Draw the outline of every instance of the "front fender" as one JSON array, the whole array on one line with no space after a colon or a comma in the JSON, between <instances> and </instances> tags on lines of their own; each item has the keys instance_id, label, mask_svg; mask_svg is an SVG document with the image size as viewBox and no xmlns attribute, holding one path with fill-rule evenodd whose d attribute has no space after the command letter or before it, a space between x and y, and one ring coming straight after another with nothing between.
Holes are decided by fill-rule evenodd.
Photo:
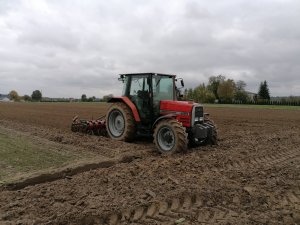
<instances>
[{"instance_id":1,"label":"front fender","mask_svg":"<svg viewBox=\"0 0 300 225\"><path fill-rule=\"evenodd\" d=\"M163 119L171 118L173 118L171 119L176 118L177 114L175 113L171 113L166 115L161 116L155 120L155 121L152 126L152 130L154 128L157 123Z\"/></svg>"}]
</instances>

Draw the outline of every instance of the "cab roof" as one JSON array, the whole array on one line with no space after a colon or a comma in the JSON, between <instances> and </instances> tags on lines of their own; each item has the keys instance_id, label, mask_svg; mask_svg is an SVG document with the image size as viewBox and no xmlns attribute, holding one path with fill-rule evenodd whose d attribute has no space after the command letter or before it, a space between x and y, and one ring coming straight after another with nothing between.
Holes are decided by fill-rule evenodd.
<instances>
[{"instance_id":1,"label":"cab roof","mask_svg":"<svg viewBox=\"0 0 300 225\"><path fill-rule=\"evenodd\" d=\"M167 76L171 76L175 77L177 76L173 74L169 74L155 73L129 73L127 74L120 74L120 76L128 76L143 75L154 75Z\"/></svg>"}]
</instances>

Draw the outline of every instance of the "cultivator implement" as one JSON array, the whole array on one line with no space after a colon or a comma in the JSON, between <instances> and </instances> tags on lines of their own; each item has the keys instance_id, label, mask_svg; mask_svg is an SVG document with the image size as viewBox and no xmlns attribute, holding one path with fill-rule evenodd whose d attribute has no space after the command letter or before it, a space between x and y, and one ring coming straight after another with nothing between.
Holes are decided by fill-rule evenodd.
<instances>
[{"instance_id":1,"label":"cultivator implement","mask_svg":"<svg viewBox=\"0 0 300 225\"><path fill-rule=\"evenodd\" d=\"M73 119L71 127L71 130L74 132L78 132L90 134L92 135L105 136L107 135L105 119L102 119L106 116L103 116L99 118L96 120L91 120L79 119L76 115Z\"/></svg>"}]
</instances>

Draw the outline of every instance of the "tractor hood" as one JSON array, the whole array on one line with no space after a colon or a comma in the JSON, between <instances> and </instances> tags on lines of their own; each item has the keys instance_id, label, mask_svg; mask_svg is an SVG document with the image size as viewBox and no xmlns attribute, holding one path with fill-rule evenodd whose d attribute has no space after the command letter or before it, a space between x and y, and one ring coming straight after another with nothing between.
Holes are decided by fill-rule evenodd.
<instances>
[{"instance_id":1,"label":"tractor hood","mask_svg":"<svg viewBox=\"0 0 300 225\"><path fill-rule=\"evenodd\" d=\"M160 103L160 108L161 114L166 114L170 113L183 112L187 113L187 114L192 112L193 106L198 105L200 104L190 101L179 101L165 100L161 100Z\"/></svg>"}]
</instances>

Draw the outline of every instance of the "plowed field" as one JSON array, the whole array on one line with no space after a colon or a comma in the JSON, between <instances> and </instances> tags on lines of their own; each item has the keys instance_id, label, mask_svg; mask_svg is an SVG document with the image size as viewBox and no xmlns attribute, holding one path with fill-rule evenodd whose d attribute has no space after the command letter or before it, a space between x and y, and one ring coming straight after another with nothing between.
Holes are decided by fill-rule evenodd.
<instances>
[{"instance_id":1,"label":"plowed field","mask_svg":"<svg viewBox=\"0 0 300 225\"><path fill-rule=\"evenodd\" d=\"M0 103L0 126L4 129L15 130L38 139L57 143L79 152L96 153L101 157L111 160L111 163L65 177L24 185L13 190L3 188L0 192L0 224L142 224L257 224L291 225L300 224L300 110L243 109L239 108L206 108L218 126L219 145L193 148L184 154L180 153L170 156L162 156L158 154L151 140L138 140L133 143L116 142L104 137L88 136L69 132L71 119L76 114L86 118L96 118L106 112L108 104L8 104Z\"/></svg>"}]
</instances>

